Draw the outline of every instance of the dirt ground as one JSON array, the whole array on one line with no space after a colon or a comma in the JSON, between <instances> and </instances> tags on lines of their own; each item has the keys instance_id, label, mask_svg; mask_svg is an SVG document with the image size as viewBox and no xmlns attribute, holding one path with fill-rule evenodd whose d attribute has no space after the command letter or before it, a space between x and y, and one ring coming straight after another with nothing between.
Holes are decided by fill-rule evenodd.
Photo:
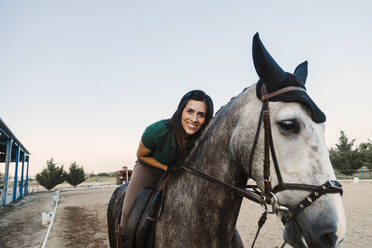
<instances>
[{"instance_id":1,"label":"dirt ground","mask_svg":"<svg viewBox=\"0 0 372 248\"><path fill-rule=\"evenodd\" d=\"M104 188L105 189L75 191L63 192L60 195L60 200L54 224L46 246L48 248L57 248L70 247L83 248L87 247L92 248L98 248L109 247L107 228L106 211L110 197L115 188Z\"/></svg>"},{"instance_id":2,"label":"dirt ground","mask_svg":"<svg viewBox=\"0 0 372 248\"><path fill-rule=\"evenodd\" d=\"M103 189L62 192L54 224L46 246L48 248L77 247L109 247L107 234L106 211L109 199L115 188L105 188ZM28 196L25 200L9 206L0 208L0 247L40 247L48 228L41 225L41 212L48 210L51 211L54 207L51 193L40 193ZM372 190L372 182L363 182L356 184L349 182L343 182L344 194L343 198L347 221L347 234L344 242L340 247L344 248L348 247L365 248L370 247L372 242L372 207L372 198L370 194ZM244 199L237 226L246 248L250 246L257 229L257 222L261 213L260 207ZM282 236L282 225L276 217L270 216L262 230L255 247L268 248L280 247L283 241Z\"/></svg>"},{"instance_id":3,"label":"dirt ground","mask_svg":"<svg viewBox=\"0 0 372 248\"><path fill-rule=\"evenodd\" d=\"M43 226L41 222L41 213L45 211L52 211L54 208L54 202L52 198L53 193L45 192L26 196L23 200L10 204L5 207L0 206L0 248L17 247L21 248L36 247L40 247L47 231L48 226Z\"/></svg>"},{"instance_id":4,"label":"dirt ground","mask_svg":"<svg viewBox=\"0 0 372 248\"><path fill-rule=\"evenodd\" d=\"M372 190L372 182L361 182L358 184L351 182L342 182L343 188L344 189L343 200L347 224L347 233L344 242L338 247L343 248L367 248L372 247L372 198L371 194ZM250 247L257 230L257 222L261 214L260 206L251 202L244 200L239 216L237 226L245 247ZM265 224L261 230L255 247L269 248L280 247L283 243L283 239L282 234L283 228L279 219L274 216L269 216ZM288 244L284 247L290 247Z\"/></svg>"}]
</instances>

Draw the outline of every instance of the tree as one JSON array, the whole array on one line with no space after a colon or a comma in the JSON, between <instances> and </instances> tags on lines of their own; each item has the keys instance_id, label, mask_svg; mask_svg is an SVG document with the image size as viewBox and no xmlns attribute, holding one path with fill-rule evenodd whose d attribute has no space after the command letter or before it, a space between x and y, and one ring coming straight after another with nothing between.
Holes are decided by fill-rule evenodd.
<instances>
[{"instance_id":1,"label":"tree","mask_svg":"<svg viewBox=\"0 0 372 248\"><path fill-rule=\"evenodd\" d=\"M74 187L85 181L87 176L83 168L84 167L79 167L79 165L75 162L74 162L70 165L69 169L69 173L65 173L65 177L66 181Z\"/></svg>"},{"instance_id":2,"label":"tree","mask_svg":"<svg viewBox=\"0 0 372 248\"><path fill-rule=\"evenodd\" d=\"M54 161L52 157L51 159L46 161L47 165L46 168L43 169L41 173L36 174L36 179L40 185L44 187L49 191L55 187L55 186L64 182L64 173L63 166L59 167L57 165Z\"/></svg>"},{"instance_id":3,"label":"tree","mask_svg":"<svg viewBox=\"0 0 372 248\"><path fill-rule=\"evenodd\" d=\"M362 157L359 151L359 147L354 149L353 148L355 140L354 139L350 141L346 136L344 132L341 130L338 144L336 144L336 148L331 148L330 153L330 159L333 166L336 169L341 173L347 175L352 175L355 171L363 166L363 162Z\"/></svg>"},{"instance_id":4,"label":"tree","mask_svg":"<svg viewBox=\"0 0 372 248\"><path fill-rule=\"evenodd\" d=\"M116 177L118 173L117 171L113 171L115 172L110 172L109 175L111 177Z\"/></svg>"},{"instance_id":5,"label":"tree","mask_svg":"<svg viewBox=\"0 0 372 248\"><path fill-rule=\"evenodd\" d=\"M96 176L101 177L109 177L110 176L109 173L103 172L104 173L100 173L96 174Z\"/></svg>"},{"instance_id":6,"label":"tree","mask_svg":"<svg viewBox=\"0 0 372 248\"><path fill-rule=\"evenodd\" d=\"M372 144L371 140L368 140L368 142L362 143L359 146L359 150L361 154L362 160L362 162L363 166L367 166L370 169L372 169Z\"/></svg>"}]
</instances>

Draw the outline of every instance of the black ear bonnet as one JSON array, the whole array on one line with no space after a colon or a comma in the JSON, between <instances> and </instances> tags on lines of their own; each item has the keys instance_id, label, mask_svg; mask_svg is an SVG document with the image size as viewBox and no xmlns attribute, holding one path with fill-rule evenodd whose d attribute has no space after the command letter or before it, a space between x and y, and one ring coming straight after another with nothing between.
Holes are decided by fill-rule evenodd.
<instances>
[{"instance_id":1,"label":"black ear bonnet","mask_svg":"<svg viewBox=\"0 0 372 248\"><path fill-rule=\"evenodd\" d=\"M300 87L306 90L305 85L307 74L307 60L296 67L294 74L283 71L267 51L260 40L258 33L256 33L253 39L253 44L252 49L253 59L256 71L260 78L260 79L256 86L256 94L259 99L261 99L262 94L261 92L262 86L264 83L268 94L283 88L291 86L295 86ZM268 100L276 103L276 101L285 102L298 102L308 107L311 112L311 117L314 122L318 123L322 123L326 121L326 116L317 106L306 92L297 90L289 91L273 97Z\"/></svg>"}]
</instances>

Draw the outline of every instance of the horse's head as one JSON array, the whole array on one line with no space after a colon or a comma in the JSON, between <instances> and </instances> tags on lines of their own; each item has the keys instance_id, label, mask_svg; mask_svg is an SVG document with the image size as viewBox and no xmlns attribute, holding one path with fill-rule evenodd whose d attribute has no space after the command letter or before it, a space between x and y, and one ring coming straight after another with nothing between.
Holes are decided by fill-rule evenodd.
<instances>
[{"instance_id":1,"label":"horse's head","mask_svg":"<svg viewBox=\"0 0 372 248\"><path fill-rule=\"evenodd\" d=\"M335 175L330 160L324 137L324 126L325 116L305 92L300 90L286 92L270 98L269 111L273 144L282 180L274 168L273 163L275 159L271 153L270 157L271 185L273 189L281 182L314 186L319 186L330 180L335 180ZM277 200L274 206L278 217L284 220L285 224L284 237L287 243L295 247L335 247L344 239L346 224L343 206L340 194L327 192L322 195L308 207L298 213L294 218L290 218L288 212L279 209L279 206L285 206L292 210L299 207L299 203L305 199L310 192L306 190L291 189L281 189L275 193L271 200ZM249 104L241 114L240 120L233 134L230 147L232 149L242 137L249 140L245 151L232 152L232 158L240 160L247 174L256 180L258 186L264 191L263 161L264 157L264 130L260 133L254 158L251 168L247 168L249 163L250 151L254 142L254 133L257 128L257 120L261 103L262 94L267 95L284 88L293 86L303 88L307 77L307 62L300 64L293 74L284 72L268 53L256 34L253 41L253 54L256 70L260 78L255 90L251 87L247 92L247 99L255 98L255 104Z\"/></svg>"},{"instance_id":2,"label":"horse's head","mask_svg":"<svg viewBox=\"0 0 372 248\"><path fill-rule=\"evenodd\" d=\"M315 123L309 116L309 111L303 106L297 103L287 103L278 102L270 104L270 115L273 139L277 158L281 174L285 183L294 183L318 186L323 184L328 180L336 180L335 175L330 161L328 152L324 138L324 124ZM345 233L346 225L343 207L340 194L324 194L296 217L285 225L284 237L287 242L295 247L302 247L302 236L306 237L306 241L310 247L335 247L343 240ZM289 189L276 193L279 204L294 208L310 193L306 191ZM260 161L255 165L256 171L254 178L257 180L262 180L262 162ZM273 181L272 183L273 187L278 184L277 174L272 170ZM286 213L282 211L278 211L278 217L283 218Z\"/></svg>"}]
</instances>

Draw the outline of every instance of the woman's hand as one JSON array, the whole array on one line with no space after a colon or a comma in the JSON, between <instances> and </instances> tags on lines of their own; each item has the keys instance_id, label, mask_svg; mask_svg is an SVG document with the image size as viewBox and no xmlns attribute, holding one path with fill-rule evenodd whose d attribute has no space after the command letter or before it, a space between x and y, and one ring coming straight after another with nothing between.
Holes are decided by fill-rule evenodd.
<instances>
[{"instance_id":1,"label":"woman's hand","mask_svg":"<svg viewBox=\"0 0 372 248\"><path fill-rule=\"evenodd\" d=\"M169 173L175 173L179 171L180 167L178 166L173 165L171 166L167 166L167 168L166 172Z\"/></svg>"},{"instance_id":2,"label":"woman's hand","mask_svg":"<svg viewBox=\"0 0 372 248\"><path fill-rule=\"evenodd\" d=\"M173 165L167 166L167 168L166 172L171 173L175 173L177 172L182 168L179 166L183 164L183 160L179 160L181 159L177 160L172 164Z\"/></svg>"}]
</instances>

